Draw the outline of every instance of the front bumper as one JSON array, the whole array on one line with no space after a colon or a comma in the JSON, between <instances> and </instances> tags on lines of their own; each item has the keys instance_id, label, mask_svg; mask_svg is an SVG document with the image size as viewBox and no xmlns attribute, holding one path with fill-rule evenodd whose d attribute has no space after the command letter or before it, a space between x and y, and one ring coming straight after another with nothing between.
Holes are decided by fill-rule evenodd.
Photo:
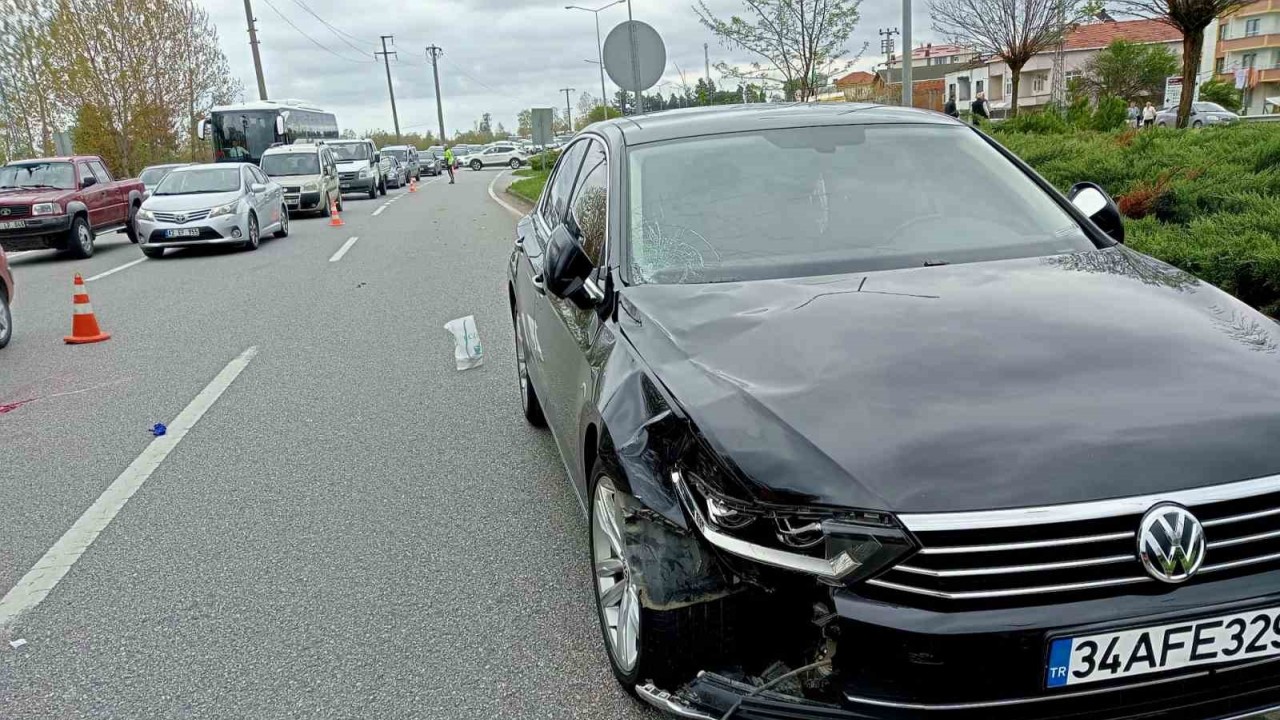
<instances>
[{"instance_id":1,"label":"front bumper","mask_svg":"<svg viewBox=\"0 0 1280 720\"><path fill-rule=\"evenodd\" d=\"M140 244L147 246L178 247L203 245L238 244L247 241L248 215L237 213L181 224L135 219ZM167 237L167 233L172 230L198 231L198 235L192 236Z\"/></svg>"},{"instance_id":2,"label":"front bumper","mask_svg":"<svg viewBox=\"0 0 1280 720\"><path fill-rule=\"evenodd\" d=\"M362 192L366 193L377 186L377 177L364 178L366 179L354 178L341 178L339 191L344 194Z\"/></svg>"},{"instance_id":3,"label":"front bumper","mask_svg":"<svg viewBox=\"0 0 1280 720\"><path fill-rule=\"evenodd\" d=\"M43 249L65 250L69 247L71 218L68 214L57 216L22 217L19 221L24 223L24 227L0 230L0 248L6 251L19 251Z\"/></svg>"},{"instance_id":4,"label":"front bumper","mask_svg":"<svg viewBox=\"0 0 1280 720\"><path fill-rule=\"evenodd\" d=\"M285 202L287 207L290 212L298 212L323 211L321 196L321 192L317 191L309 191L311 192L285 193Z\"/></svg>"}]
</instances>

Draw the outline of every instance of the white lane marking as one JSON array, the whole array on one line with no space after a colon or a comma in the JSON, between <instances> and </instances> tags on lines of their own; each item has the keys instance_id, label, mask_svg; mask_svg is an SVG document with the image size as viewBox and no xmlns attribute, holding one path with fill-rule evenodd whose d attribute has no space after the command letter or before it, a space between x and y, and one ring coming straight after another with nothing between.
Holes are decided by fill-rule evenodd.
<instances>
[{"instance_id":1,"label":"white lane marking","mask_svg":"<svg viewBox=\"0 0 1280 720\"><path fill-rule=\"evenodd\" d=\"M16 251L14 252L6 253L7 259L11 260L16 259L39 251Z\"/></svg>"},{"instance_id":2,"label":"white lane marking","mask_svg":"<svg viewBox=\"0 0 1280 720\"><path fill-rule=\"evenodd\" d=\"M489 197L510 212L518 217L522 217L526 214L498 197L494 191L494 186L499 179L509 171L503 171L496 175L489 185L488 190Z\"/></svg>"},{"instance_id":3,"label":"white lane marking","mask_svg":"<svg viewBox=\"0 0 1280 720\"><path fill-rule=\"evenodd\" d=\"M373 211L371 214L372 217L375 217L379 215L386 209L387 205L383 204Z\"/></svg>"},{"instance_id":4,"label":"white lane marking","mask_svg":"<svg viewBox=\"0 0 1280 720\"><path fill-rule=\"evenodd\" d=\"M246 367L259 350L256 346L249 348L228 364L179 414L168 427L165 435L155 438L100 496L0 601L0 628L11 626L23 613L32 609L44 600L137 491Z\"/></svg>"},{"instance_id":5,"label":"white lane marking","mask_svg":"<svg viewBox=\"0 0 1280 720\"><path fill-rule=\"evenodd\" d=\"M95 281L139 264L146 261L149 258L142 257L128 263L90 277L85 280L86 283Z\"/></svg>"},{"instance_id":6,"label":"white lane marking","mask_svg":"<svg viewBox=\"0 0 1280 720\"><path fill-rule=\"evenodd\" d=\"M352 236L332 255L328 262L336 262L340 260L356 242L360 238L357 236Z\"/></svg>"}]
</instances>

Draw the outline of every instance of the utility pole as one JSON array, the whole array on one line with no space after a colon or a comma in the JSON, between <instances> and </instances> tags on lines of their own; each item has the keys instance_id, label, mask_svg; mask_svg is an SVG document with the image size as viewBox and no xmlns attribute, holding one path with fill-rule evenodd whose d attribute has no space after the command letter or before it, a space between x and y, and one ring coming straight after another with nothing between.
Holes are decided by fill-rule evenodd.
<instances>
[{"instance_id":1,"label":"utility pole","mask_svg":"<svg viewBox=\"0 0 1280 720\"><path fill-rule=\"evenodd\" d=\"M881 51L886 57L886 68L892 63L895 48L895 43L893 36L900 33L896 28L888 28L886 29L879 29L878 32L881 37Z\"/></svg>"},{"instance_id":2,"label":"utility pole","mask_svg":"<svg viewBox=\"0 0 1280 720\"><path fill-rule=\"evenodd\" d=\"M255 25L256 20L253 15L251 0L244 0L244 5L253 59L255 68L260 100L268 100L267 92L264 77Z\"/></svg>"},{"instance_id":3,"label":"utility pole","mask_svg":"<svg viewBox=\"0 0 1280 720\"><path fill-rule=\"evenodd\" d=\"M432 45L426 48L426 54L431 60L433 71L439 129L440 133L439 142L442 145L446 144L442 107L437 60L443 51L440 47Z\"/></svg>"},{"instance_id":4,"label":"utility pole","mask_svg":"<svg viewBox=\"0 0 1280 720\"><path fill-rule=\"evenodd\" d=\"M912 63L913 55L911 13L911 0L902 0L903 15L902 22L902 28L903 52L901 77L902 81L902 105L909 108L913 106Z\"/></svg>"},{"instance_id":5,"label":"utility pole","mask_svg":"<svg viewBox=\"0 0 1280 720\"><path fill-rule=\"evenodd\" d=\"M573 132L573 127L571 115L570 100L570 93L577 89L574 88L563 88L559 90L565 93L566 103L566 121L569 134Z\"/></svg>"},{"instance_id":6,"label":"utility pole","mask_svg":"<svg viewBox=\"0 0 1280 720\"><path fill-rule=\"evenodd\" d=\"M398 145L401 141L401 136L396 107L391 75L389 67L389 57L398 54L394 51L387 52L387 43L388 39L392 39L392 45L394 48L394 37L390 35L381 35L380 37L383 49L382 52L374 52L375 57L381 55L384 61L393 117L393 122Z\"/></svg>"},{"instance_id":7,"label":"utility pole","mask_svg":"<svg viewBox=\"0 0 1280 720\"><path fill-rule=\"evenodd\" d=\"M704 43L704 56L705 76L707 81L709 85L711 81L710 75L709 54L709 47L707 43Z\"/></svg>"}]
</instances>

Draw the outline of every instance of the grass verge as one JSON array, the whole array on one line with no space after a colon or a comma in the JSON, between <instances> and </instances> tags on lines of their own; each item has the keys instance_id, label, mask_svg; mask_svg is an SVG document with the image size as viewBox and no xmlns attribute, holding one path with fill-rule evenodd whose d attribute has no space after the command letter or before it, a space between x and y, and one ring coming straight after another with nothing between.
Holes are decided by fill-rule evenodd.
<instances>
[{"instance_id":1,"label":"grass verge","mask_svg":"<svg viewBox=\"0 0 1280 720\"><path fill-rule=\"evenodd\" d=\"M540 196L550 174L550 170L537 171L529 169L522 169L514 173L521 178L512 183L506 191L531 203L535 203Z\"/></svg>"}]
</instances>

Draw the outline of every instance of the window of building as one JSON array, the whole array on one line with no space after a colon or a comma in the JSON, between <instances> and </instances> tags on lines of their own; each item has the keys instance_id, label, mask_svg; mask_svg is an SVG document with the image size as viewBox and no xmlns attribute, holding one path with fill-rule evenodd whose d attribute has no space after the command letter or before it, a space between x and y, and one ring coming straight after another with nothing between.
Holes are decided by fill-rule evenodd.
<instances>
[{"instance_id":1,"label":"window of building","mask_svg":"<svg viewBox=\"0 0 1280 720\"><path fill-rule=\"evenodd\" d=\"M1247 53L1242 55L1241 60L1241 67L1248 68L1252 68L1256 67L1256 63L1257 57L1256 53Z\"/></svg>"},{"instance_id":2,"label":"window of building","mask_svg":"<svg viewBox=\"0 0 1280 720\"><path fill-rule=\"evenodd\" d=\"M1012 92L1012 81L1011 76L1006 76L1004 83L1004 96L1011 96Z\"/></svg>"},{"instance_id":3,"label":"window of building","mask_svg":"<svg viewBox=\"0 0 1280 720\"><path fill-rule=\"evenodd\" d=\"M1217 57L1215 63L1215 73L1220 74L1224 73L1225 59L1224 57Z\"/></svg>"},{"instance_id":4,"label":"window of building","mask_svg":"<svg viewBox=\"0 0 1280 720\"><path fill-rule=\"evenodd\" d=\"M953 64L957 63L959 60L959 56L957 55L952 55L954 56L950 56L950 63Z\"/></svg>"},{"instance_id":5,"label":"window of building","mask_svg":"<svg viewBox=\"0 0 1280 720\"><path fill-rule=\"evenodd\" d=\"M1258 35L1260 30L1260 19L1256 18L1246 19L1245 26L1245 37L1252 37Z\"/></svg>"},{"instance_id":6,"label":"window of building","mask_svg":"<svg viewBox=\"0 0 1280 720\"><path fill-rule=\"evenodd\" d=\"M1224 40L1229 39L1229 24L1224 22L1224 23L1220 25L1219 34L1219 39Z\"/></svg>"},{"instance_id":7,"label":"window of building","mask_svg":"<svg viewBox=\"0 0 1280 720\"><path fill-rule=\"evenodd\" d=\"M975 85L975 91L977 94L981 94L985 92L984 84L985 86L984 80L976 80Z\"/></svg>"},{"instance_id":8,"label":"window of building","mask_svg":"<svg viewBox=\"0 0 1280 720\"><path fill-rule=\"evenodd\" d=\"M1036 75L1033 79L1032 90L1034 94L1040 94L1045 92L1046 80L1043 75Z\"/></svg>"}]
</instances>

